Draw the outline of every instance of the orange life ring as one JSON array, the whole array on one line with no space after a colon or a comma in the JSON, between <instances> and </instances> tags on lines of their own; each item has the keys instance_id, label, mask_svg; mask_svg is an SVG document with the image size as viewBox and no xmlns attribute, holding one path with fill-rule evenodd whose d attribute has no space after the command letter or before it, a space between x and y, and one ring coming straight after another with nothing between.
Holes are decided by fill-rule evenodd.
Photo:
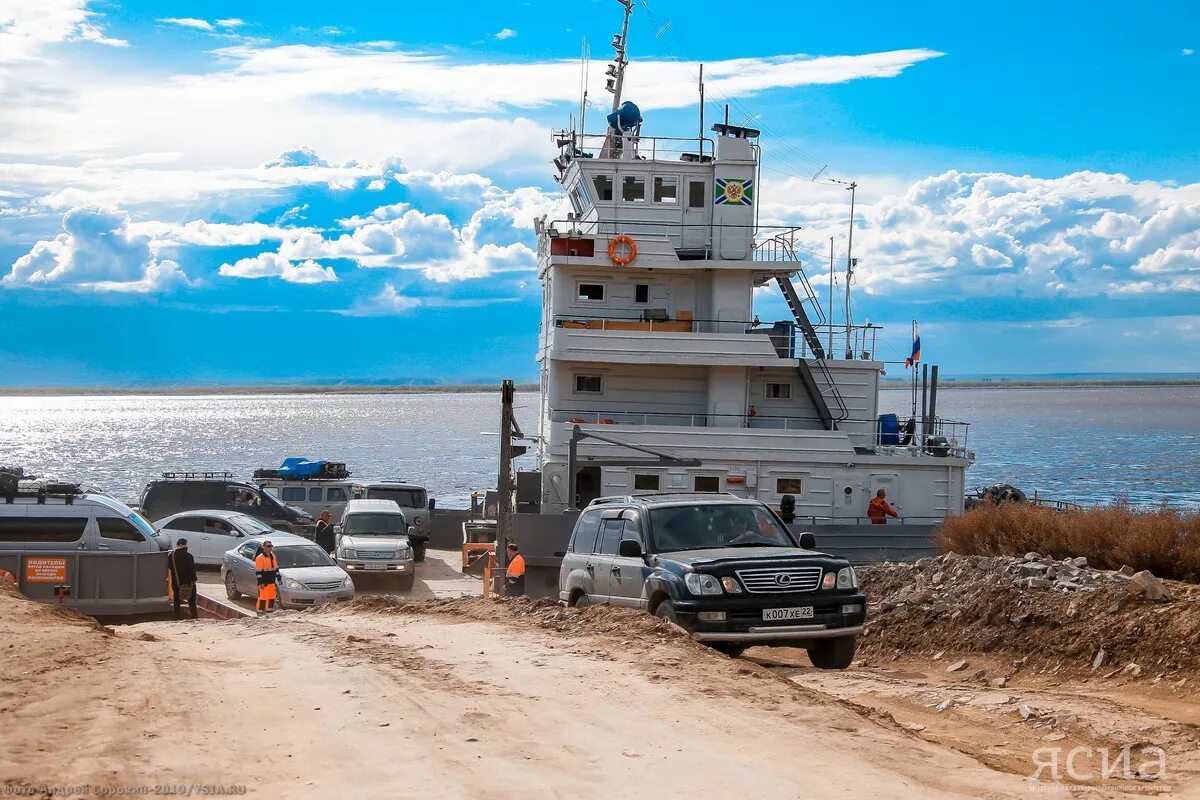
<instances>
[{"instance_id":1,"label":"orange life ring","mask_svg":"<svg viewBox=\"0 0 1200 800\"><path fill-rule=\"evenodd\" d=\"M608 254L613 264L619 266L624 266L630 264L636 259L638 250L636 243L630 236L622 234L614 237L609 241ZM620 243L628 247L628 255L622 256L617 255L617 248Z\"/></svg>"}]
</instances>

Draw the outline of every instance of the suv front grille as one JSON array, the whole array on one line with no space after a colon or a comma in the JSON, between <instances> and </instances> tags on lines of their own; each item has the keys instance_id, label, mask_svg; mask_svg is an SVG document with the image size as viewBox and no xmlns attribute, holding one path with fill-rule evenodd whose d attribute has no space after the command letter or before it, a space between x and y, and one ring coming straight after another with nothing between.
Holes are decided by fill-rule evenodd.
<instances>
[{"instance_id":1,"label":"suv front grille","mask_svg":"<svg viewBox=\"0 0 1200 800\"><path fill-rule=\"evenodd\" d=\"M814 590L819 586L823 571L821 567L807 567L771 568L736 570L736 574L747 591L758 594L777 594L806 592Z\"/></svg>"},{"instance_id":2,"label":"suv front grille","mask_svg":"<svg viewBox=\"0 0 1200 800\"><path fill-rule=\"evenodd\" d=\"M342 584L342 581L335 581L333 582L313 582L304 584L305 588L311 590L329 590L341 588Z\"/></svg>"}]
</instances>

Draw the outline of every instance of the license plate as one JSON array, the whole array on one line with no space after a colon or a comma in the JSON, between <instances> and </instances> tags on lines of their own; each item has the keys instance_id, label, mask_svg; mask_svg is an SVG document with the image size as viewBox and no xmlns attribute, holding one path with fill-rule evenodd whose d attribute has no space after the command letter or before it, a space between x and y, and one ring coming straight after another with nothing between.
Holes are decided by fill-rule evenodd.
<instances>
[{"instance_id":1,"label":"license plate","mask_svg":"<svg viewBox=\"0 0 1200 800\"><path fill-rule=\"evenodd\" d=\"M773 621L790 620L809 619L813 619L813 606L803 607L764 609L762 613L762 617L764 621Z\"/></svg>"},{"instance_id":2,"label":"license plate","mask_svg":"<svg viewBox=\"0 0 1200 800\"><path fill-rule=\"evenodd\" d=\"M370 570L386 570L387 566L386 564L379 564L365 563L364 565L365 569Z\"/></svg>"}]
</instances>

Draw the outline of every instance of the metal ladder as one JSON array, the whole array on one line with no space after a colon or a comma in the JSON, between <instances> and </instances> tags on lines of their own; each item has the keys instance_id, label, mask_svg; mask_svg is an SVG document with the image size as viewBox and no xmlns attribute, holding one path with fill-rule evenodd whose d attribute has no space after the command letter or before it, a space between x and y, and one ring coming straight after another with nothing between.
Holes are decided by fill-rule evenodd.
<instances>
[{"instance_id":1,"label":"metal ladder","mask_svg":"<svg viewBox=\"0 0 1200 800\"><path fill-rule=\"evenodd\" d=\"M848 408L826 363L825 350L805 308L805 303L811 307L819 324L825 324L826 320L818 299L797 258L791 239L793 231L777 235L770 240L771 250L785 256L783 260L796 262L798 269L790 276L779 276L776 280L808 347L813 354L816 365L836 407L836 412L830 406L816 379L813 369L803 357L797 358L797 372L823 426L827 430L836 430L838 422L844 421L849 415ZM797 279L804 294L803 301L792 281L793 277Z\"/></svg>"}]
</instances>

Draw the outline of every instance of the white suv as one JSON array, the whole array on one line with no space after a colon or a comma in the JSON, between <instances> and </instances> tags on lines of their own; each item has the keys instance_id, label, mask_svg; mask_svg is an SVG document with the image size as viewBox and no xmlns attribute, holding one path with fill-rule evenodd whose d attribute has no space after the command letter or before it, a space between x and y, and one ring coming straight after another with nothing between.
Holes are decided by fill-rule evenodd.
<instances>
[{"instance_id":1,"label":"white suv","mask_svg":"<svg viewBox=\"0 0 1200 800\"><path fill-rule=\"evenodd\" d=\"M412 547L407 534L408 528L404 513L395 502L388 500L351 500L347 505L340 524L334 527L337 541L335 556L338 565L353 575L363 575L372 572L396 577L398 590L406 591L411 589L415 580L415 568Z\"/></svg>"}]
</instances>

